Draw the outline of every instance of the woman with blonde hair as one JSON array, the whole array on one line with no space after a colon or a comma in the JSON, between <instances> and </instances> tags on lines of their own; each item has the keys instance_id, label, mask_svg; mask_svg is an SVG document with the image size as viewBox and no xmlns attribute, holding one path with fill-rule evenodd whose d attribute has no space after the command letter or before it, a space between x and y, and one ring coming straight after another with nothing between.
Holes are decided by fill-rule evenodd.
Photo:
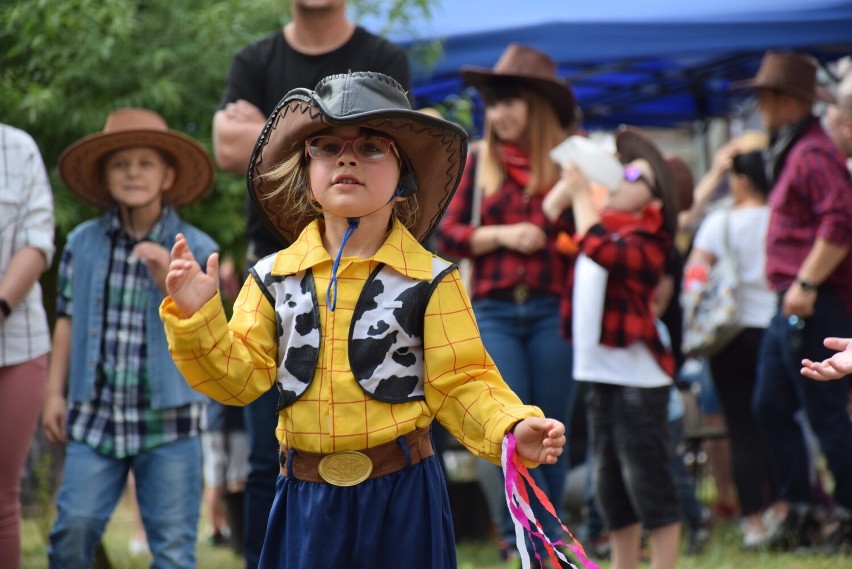
<instances>
[{"instance_id":1,"label":"woman with blonde hair","mask_svg":"<svg viewBox=\"0 0 852 569\"><path fill-rule=\"evenodd\" d=\"M483 137L470 153L458 191L448 209L437 234L438 250L451 257L472 259L473 271L469 290L483 341L506 381L525 403L540 406L546 415L569 424L576 388L572 375L572 348L560 333L559 300L565 293L569 264L574 260L557 250L556 241L558 233L574 234L570 209L551 224L542 211L542 201L559 178L559 169L547 153L573 131L577 117L576 101L570 86L556 75L556 65L548 55L530 47L514 44L509 45L493 68L463 67L462 78L478 90L486 106ZM569 466L566 453L554 464L533 470L537 482L558 509ZM506 512L502 526L505 543L500 546L506 556L514 555L510 544L515 540ZM559 527L544 527L548 536L559 536ZM553 519L543 514L539 519Z\"/></svg>"}]
</instances>

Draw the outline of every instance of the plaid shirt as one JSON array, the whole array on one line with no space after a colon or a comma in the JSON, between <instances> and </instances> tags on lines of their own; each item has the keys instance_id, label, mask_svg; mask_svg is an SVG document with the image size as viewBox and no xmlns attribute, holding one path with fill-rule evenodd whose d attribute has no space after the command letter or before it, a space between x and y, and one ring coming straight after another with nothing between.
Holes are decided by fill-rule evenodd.
<instances>
[{"instance_id":1,"label":"plaid shirt","mask_svg":"<svg viewBox=\"0 0 852 569\"><path fill-rule=\"evenodd\" d=\"M319 354L313 380L298 400L280 410L276 438L293 448L323 453L370 448L396 439L416 428L427 427L435 417L472 452L499 464L502 439L507 431L520 419L543 415L537 407L523 405L503 381L481 341L471 307L456 269L437 283L425 311L423 337L425 399L390 404L372 398L359 385L352 372L348 356L353 310L368 277L382 262L412 279L432 281L432 256L397 222L380 250L371 259L343 258L338 271L339 290L336 311L328 311L324 292L329 282L332 260L324 248L318 222L312 222L291 246L276 255L271 276L293 275L311 269L315 280L321 335ZM262 284L250 277L243 286L229 324L218 296L189 318L181 319L171 298L166 297L160 309L174 360L191 386L224 404L245 405L275 386L278 366L278 330L275 312Z\"/></svg>"},{"instance_id":2,"label":"plaid shirt","mask_svg":"<svg viewBox=\"0 0 852 569\"><path fill-rule=\"evenodd\" d=\"M628 214L605 212L600 222L590 228L580 241L580 251L608 272L600 341L602 345L612 347L626 347L636 342L643 342L649 348L662 369L673 378L675 371L675 362L672 353L661 341L651 307L651 299L658 283L664 272L670 240L661 230L663 219L659 209L646 207L638 219ZM572 299L569 293L563 297L562 310L566 336L571 337ZM574 271L572 269L569 281L569 291L573 288Z\"/></svg>"},{"instance_id":3,"label":"plaid shirt","mask_svg":"<svg viewBox=\"0 0 852 569\"><path fill-rule=\"evenodd\" d=\"M796 279L799 269L818 238L846 247L852 247L852 182L842 155L816 120L809 130L794 145L787 156L785 163L769 197L771 212L766 241L767 245L766 275L772 289L776 291L786 290ZM826 281L839 292L848 310L852 313L852 253L847 255Z\"/></svg>"},{"instance_id":4,"label":"plaid shirt","mask_svg":"<svg viewBox=\"0 0 852 569\"><path fill-rule=\"evenodd\" d=\"M113 209L108 220L108 232L113 244L107 286L103 341L95 386L96 396L89 402L69 402L68 430L70 439L86 444L103 455L120 458L136 455L152 448L198 434L203 404L198 403L175 408L157 410L151 409L151 392L146 365L145 327L159 322L145 322L146 286L151 277L145 264L132 256L131 252L136 243L123 229L117 214ZM73 273L73 252L67 247L62 254L59 271L59 291L56 310L59 316L73 317L73 300L71 296ZM145 240L162 241L163 224L159 220Z\"/></svg>"},{"instance_id":5,"label":"plaid shirt","mask_svg":"<svg viewBox=\"0 0 852 569\"><path fill-rule=\"evenodd\" d=\"M557 236L561 232L573 233L573 218L569 208L555 224L548 221L541 208L545 193L531 195L518 183L506 175L503 186L493 195L483 196L481 207L481 225L506 225L529 222L543 228L547 238L545 248L528 255L506 248L500 248L485 254L473 257L472 298L487 297L491 292L511 289L518 285L527 285L531 290L561 296L565 293L566 277L573 259L558 251L556 245ZM471 257L470 241L476 227L470 225L474 194L474 182L476 167L476 154L470 152L462 179L436 234L438 248L441 253L456 259Z\"/></svg>"},{"instance_id":6,"label":"plaid shirt","mask_svg":"<svg viewBox=\"0 0 852 569\"><path fill-rule=\"evenodd\" d=\"M37 146L33 139L23 131L0 124L0 279L4 275L13 256L22 249L32 247L40 250L46 258L46 267L51 265L54 252L54 227L52 194L46 170ZM0 367L23 363L50 351L50 334L42 299L42 289L37 281L8 317L0 323Z\"/></svg>"}]
</instances>

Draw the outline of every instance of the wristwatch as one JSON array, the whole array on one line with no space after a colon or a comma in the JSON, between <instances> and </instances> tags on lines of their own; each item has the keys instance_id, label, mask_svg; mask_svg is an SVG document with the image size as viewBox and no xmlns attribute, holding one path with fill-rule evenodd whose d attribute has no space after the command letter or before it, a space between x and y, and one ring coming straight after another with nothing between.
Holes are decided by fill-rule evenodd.
<instances>
[{"instance_id":1,"label":"wristwatch","mask_svg":"<svg viewBox=\"0 0 852 569\"><path fill-rule=\"evenodd\" d=\"M5 299L0 298L0 312L2 312L3 316L4 319L9 317L11 313L11 308L8 303Z\"/></svg>"},{"instance_id":2,"label":"wristwatch","mask_svg":"<svg viewBox=\"0 0 852 569\"><path fill-rule=\"evenodd\" d=\"M816 290L817 286L812 282L808 280L800 278L796 278L796 282L800 287L803 291L808 292Z\"/></svg>"}]
</instances>

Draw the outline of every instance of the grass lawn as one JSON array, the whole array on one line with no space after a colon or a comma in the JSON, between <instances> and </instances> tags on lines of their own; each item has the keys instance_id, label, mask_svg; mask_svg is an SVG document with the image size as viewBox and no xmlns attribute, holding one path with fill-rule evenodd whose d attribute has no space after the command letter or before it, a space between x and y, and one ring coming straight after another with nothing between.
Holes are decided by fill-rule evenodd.
<instances>
[{"instance_id":1,"label":"grass lawn","mask_svg":"<svg viewBox=\"0 0 852 569\"><path fill-rule=\"evenodd\" d=\"M712 540L702 555L693 557L681 557L678 567L684 569L848 569L852 566L852 557L844 556L828 558L809 554L746 553L739 550L739 537L733 524L715 527ZM146 555L131 557L128 552L128 543L133 531L132 517L125 497L109 524L105 537L105 548L113 569L144 569L150 566L150 557ZM46 549L46 534L51 520L45 517L37 516L24 519L22 531L23 555L23 568L28 569L43 569L47 568ZM506 566L498 558L495 547L489 543L460 543L458 549L459 569L502 569ZM243 569L242 560L226 548L209 546L203 539L204 533L202 529L198 550L198 569ZM600 563L601 569L609 569L609 563Z\"/></svg>"}]
</instances>

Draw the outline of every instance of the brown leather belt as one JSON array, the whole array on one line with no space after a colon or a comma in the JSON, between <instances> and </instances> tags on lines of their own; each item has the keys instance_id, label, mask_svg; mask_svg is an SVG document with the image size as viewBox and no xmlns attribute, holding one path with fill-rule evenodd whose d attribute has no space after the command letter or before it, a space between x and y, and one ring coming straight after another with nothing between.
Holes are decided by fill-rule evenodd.
<instances>
[{"instance_id":1,"label":"brown leather belt","mask_svg":"<svg viewBox=\"0 0 852 569\"><path fill-rule=\"evenodd\" d=\"M371 479L398 471L408 466L417 464L424 459L434 455L429 426L412 431L404 436L410 459L399 439L378 446L357 451L345 451L328 454L308 452L296 449L290 462L293 477L300 480L318 483L327 483L339 486L352 486ZM280 472L282 476L288 476L288 458L291 450L285 446L281 446L279 454Z\"/></svg>"},{"instance_id":2,"label":"brown leather belt","mask_svg":"<svg viewBox=\"0 0 852 569\"><path fill-rule=\"evenodd\" d=\"M551 293L539 290L531 289L527 284L520 284L512 288L496 290L488 292L485 296L490 299L497 300L514 302L516 304L524 304L529 300L535 298L541 298L547 296L551 296Z\"/></svg>"}]
</instances>

